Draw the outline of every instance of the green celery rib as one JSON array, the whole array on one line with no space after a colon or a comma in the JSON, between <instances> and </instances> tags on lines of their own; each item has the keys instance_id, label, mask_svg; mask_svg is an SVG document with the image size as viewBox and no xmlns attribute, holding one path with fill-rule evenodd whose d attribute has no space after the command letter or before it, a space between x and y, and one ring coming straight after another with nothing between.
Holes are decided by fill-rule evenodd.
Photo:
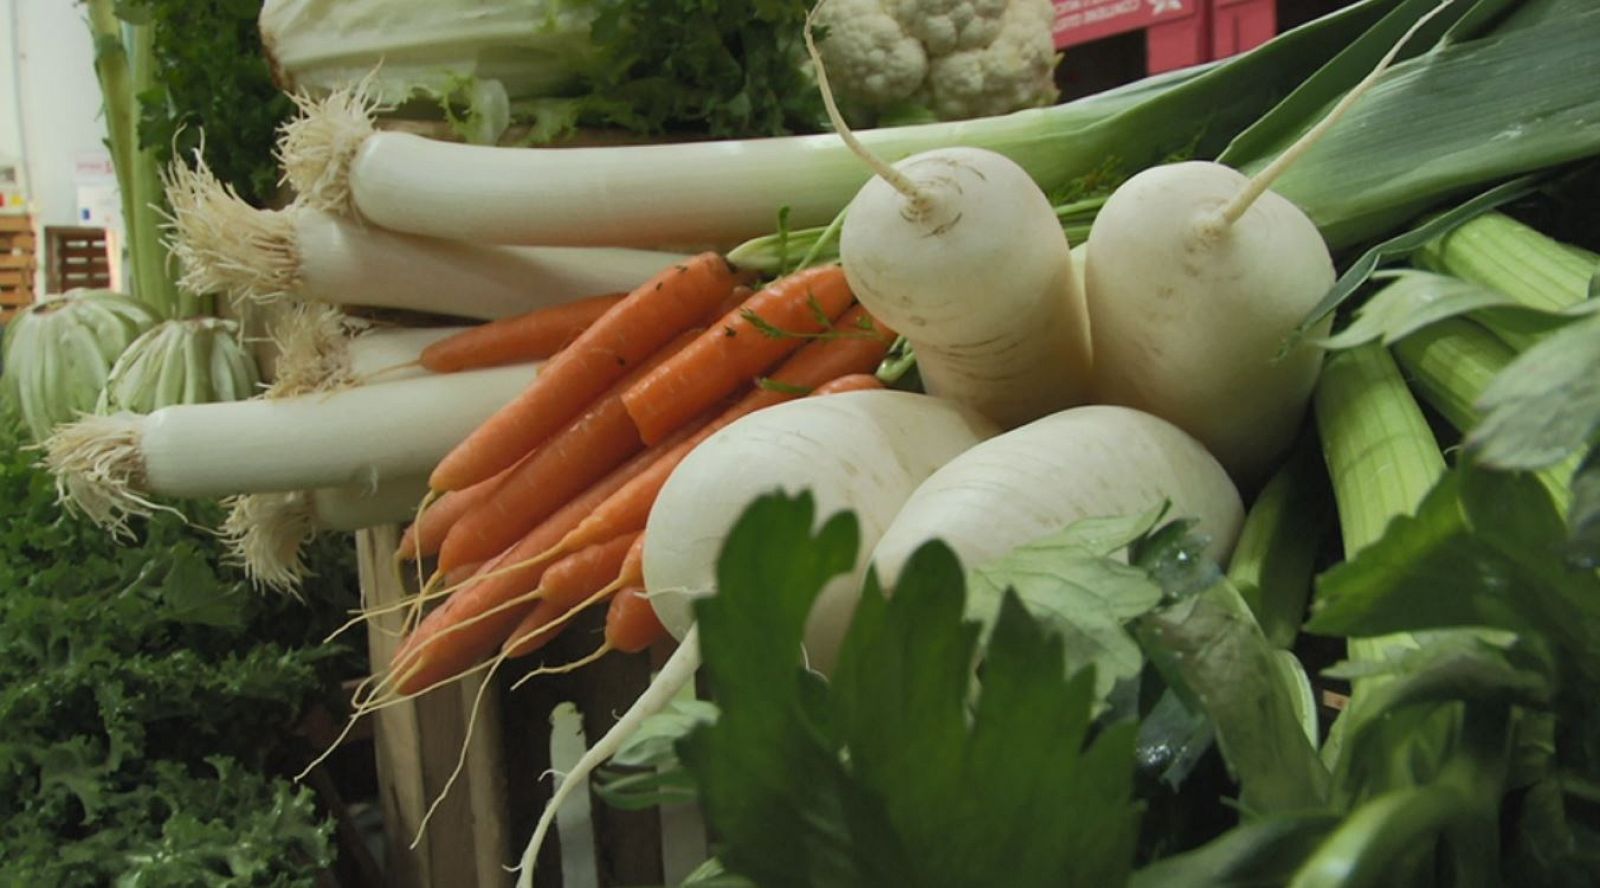
<instances>
[{"instance_id":1,"label":"green celery rib","mask_svg":"<svg viewBox=\"0 0 1600 888\"><path fill-rule=\"evenodd\" d=\"M1493 288L1532 308L1558 312L1585 299L1597 267L1597 257L1548 237L1540 232L1501 213L1491 212L1470 220L1420 251L1415 259L1421 266ZM1524 327L1509 317L1494 324L1493 333L1520 352L1536 341L1539 327Z\"/></svg>"},{"instance_id":2,"label":"green celery rib","mask_svg":"<svg viewBox=\"0 0 1600 888\"><path fill-rule=\"evenodd\" d=\"M1443 456L1421 411L1390 353L1381 344L1372 343L1329 356L1314 396L1314 410L1337 509L1346 559L1380 538L1391 519L1412 514L1445 471ZM1409 633L1348 640L1348 653L1352 660L1369 661L1384 659L1387 653L1417 646ZM1358 706L1362 688L1382 678L1366 678L1353 683L1351 708Z\"/></svg>"},{"instance_id":3,"label":"green celery rib","mask_svg":"<svg viewBox=\"0 0 1600 888\"><path fill-rule=\"evenodd\" d=\"M1423 415L1393 359L1381 345L1373 343L1329 356L1314 398L1316 420L1338 509L1341 534L1347 558L1377 540L1392 518L1412 513L1445 470L1444 459Z\"/></svg>"},{"instance_id":4,"label":"green celery rib","mask_svg":"<svg viewBox=\"0 0 1600 888\"><path fill-rule=\"evenodd\" d=\"M1483 326L1463 318L1451 318L1434 323L1404 338L1392 346L1395 357L1422 398L1458 430L1464 433L1476 425L1482 415L1474 405L1491 380L1515 358L1516 351ZM1583 454L1579 453L1535 474L1560 511L1565 515L1571 500L1570 480Z\"/></svg>"},{"instance_id":5,"label":"green celery rib","mask_svg":"<svg viewBox=\"0 0 1600 888\"><path fill-rule=\"evenodd\" d=\"M1248 512L1228 568L1228 576L1252 611L1269 641L1277 648L1291 648L1304 618L1316 563L1332 518L1325 469L1321 466L1314 440L1307 438L1298 443L1290 457L1258 495Z\"/></svg>"}]
</instances>

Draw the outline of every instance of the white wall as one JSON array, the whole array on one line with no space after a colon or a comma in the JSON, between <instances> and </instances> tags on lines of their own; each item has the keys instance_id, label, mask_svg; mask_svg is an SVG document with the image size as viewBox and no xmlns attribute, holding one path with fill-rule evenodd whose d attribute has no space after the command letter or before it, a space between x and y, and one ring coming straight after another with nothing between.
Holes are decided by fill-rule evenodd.
<instances>
[{"instance_id":1,"label":"white wall","mask_svg":"<svg viewBox=\"0 0 1600 888\"><path fill-rule=\"evenodd\" d=\"M14 157L25 151L29 191L36 219L39 225L72 225L76 220L77 192L74 171L79 156L103 150L104 138L100 93L93 66L93 46L82 5L70 0L0 0L0 43L0 99L0 152Z\"/></svg>"}]
</instances>

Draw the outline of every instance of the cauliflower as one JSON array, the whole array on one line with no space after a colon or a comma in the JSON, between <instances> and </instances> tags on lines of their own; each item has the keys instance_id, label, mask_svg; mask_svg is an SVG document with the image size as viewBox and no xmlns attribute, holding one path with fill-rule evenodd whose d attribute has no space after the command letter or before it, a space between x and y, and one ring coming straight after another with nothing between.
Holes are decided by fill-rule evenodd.
<instances>
[{"instance_id":1,"label":"cauliflower","mask_svg":"<svg viewBox=\"0 0 1600 888\"><path fill-rule=\"evenodd\" d=\"M1003 114L1052 102L1058 94L1054 83L1055 54L1051 31L1055 11L1051 0L825 0L816 17L817 26L827 29L818 49L840 100L847 105L879 111L920 105L942 120Z\"/></svg>"}]
</instances>

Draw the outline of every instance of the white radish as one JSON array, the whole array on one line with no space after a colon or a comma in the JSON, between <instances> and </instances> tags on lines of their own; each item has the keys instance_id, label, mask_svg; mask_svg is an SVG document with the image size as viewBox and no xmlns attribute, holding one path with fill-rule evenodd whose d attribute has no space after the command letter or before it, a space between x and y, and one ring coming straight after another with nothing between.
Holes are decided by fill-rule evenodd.
<instances>
[{"instance_id":1,"label":"white radish","mask_svg":"<svg viewBox=\"0 0 1600 888\"><path fill-rule=\"evenodd\" d=\"M794 401L751 414L703 442L678 466L658 496L645 531L644 576L656 613L669 633L681 638L693 622L692 601L715 592L715 565L724 534L746 506L761 493L779 489L789 493L810 490L821 519L846 509L856 513L863 543L854 572L835 579L821 594L806 629L808 661L825 672L831 667L844 630L852 615L871 547L915 488L939 467L997 431L992 424L946 400L904 392L869 390Z\"/></svg>"},{"instance_id":2,"label":"white radish","mask_svg":"<svg viewBox=\"0 0 1600 888\"><path fill-rule=\"evenodd\" d=\"M955 147L926 151L889 166L860 144L837 112L808 27L806 33L825 102L839 135L877 173L850 202L840 234L840 261L857 298L869 311L905 336L914 349L924 387L930 393L963 403L1008 428L1085 401L1088 394L1091 356L1087 312L1070 247L1047 197L1024 169L1001 154L979 148Z\"/></svg>"},{"instance_id":3,"label":"white radish","mask_svg":"<svg viewBox=\"0 0 1600 888\"><path fill-rule=\"evenodd\" d=\"M46 443L47 461L63 499L102 525L124 529L128 515L145 516L158 507L150 496L205 498L244 493L289 491L320 487L376 483L425 473L488 417L513 398L535 377L537 365L525 365L434 376L296 397L168 407L147 415L121 414L87 417L62 428Z\"/></svg>"},{"instance_id":4,"label":"white radish","mask_svg":"<svg viewBox=\"0 0 1600 888\"><path fill-rule=\"evenodd\" d=\"M428 490L425 474L382 481L377 486L352 485L282 493L255 493L230 497L225 503L229 512L220 531L230 561L241 566L254 583L281 591L295 591L311 573L300 552L315 535L327 531L346 532L409 520Z\"/></svg>"},{"instance_id":5,"label":"white radish","mask_svg":"<svg viewBox=\"0 0 1600 888\"><path fill-rule=\"evenodd\" d=\"M223 292L241 300L268 301L291 297L335 304L397 309L491 320L602 293L630 290L684 257L681 253L604 247L511 247L398 233L295 203L284 210L262 210L249 206L198 162L193 170L177 163L168 173L167 193L172 207L172 247L183 268L182 284L195 292Z\"/></svg>"},{"instance_id":6,"label":"white radish","mask_svg":"<svg viewBox=\"0 0 1600 888\"><path fill-rule=\"evenodd\" d=\"M682 643L646 691L565 776L552 797L522 857L519 886L531 885L534 858L561 804L570 792L586 786L588 774L612 755L644 719L668 703L699 667L698 634L692 616L692 601L715 592L715 566L726 535L745 508L759 496L776 490L812 492L819 522L844 509L856 513L862 547L854 570L826 585L813 609L806 633L807 663L826 672L831 666L855 608L873 544L914 489L937 468L996 432L992 422L941 398L879 389L796 400L753 413L721 430L692 451L676 469L656 499L645 533L644 572L652 603L666 628Z\"/></svg>"},{"instance_id":7,"label":"white radish","mask_svg":"<svg viewBox=\"0 0 1600 888\"><path fill-rule=\"evenodd\" d=\"M1194 438L1162 419L1124 407L1092 405L1062 411L983 442L951 460L916 489L878 542L871 558L885 584L890 586L916 548L935 538L945 541L966 566L980 566L1081 519L1133 515L1169 502L1168 518L1197 518L1197 531L1209 538L1207 554L1222 562L1231 551L1243 521L1242 499L1224 469Z\"/></svg>"},{"instance_id":8,"label":"white radish","mask_svg":"<svg viewBox=\"0 0 1600 888\"><path fill-rule=\"evenodd\" d=\"M1301 341L1283 353L1292 333L1335 282L1333 262L1318 228L1297 206L1267 188L1368 90L1413 32L1451 2L1446 0L1415 24L1365 79L1350 90L1321 121L1252 178L1220 164L1195 161L1158 166L1138 173L1117 189L1100 210L1087 241L1085 287L1094 338L1096 389L1101 400L1146 410L1174 422L1201 440L1242 484L1259 481L1288 447L1303 419L1321 365L1322 351ZM1325 335L1331 319L1315 329L1314 336Z\"/></svg>"}]
</instances>

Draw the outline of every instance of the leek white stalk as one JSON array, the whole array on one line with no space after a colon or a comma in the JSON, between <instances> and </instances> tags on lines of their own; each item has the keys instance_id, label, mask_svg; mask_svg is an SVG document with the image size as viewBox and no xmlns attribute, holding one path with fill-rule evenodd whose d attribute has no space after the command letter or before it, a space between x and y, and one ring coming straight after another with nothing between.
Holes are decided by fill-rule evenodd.
<instances>
[{"instance_id":1,"label":"leek white stalk","mask_svg":"<svg viewBox=\"0 0 1600 888\"><path fill-rule=\"evenodd\" d=\"M304 546L319 532L348 531L407 521L428 490L425 474L385 480L374 487L355 485L282 493L244 494L227 499L229 512L220 532L228 549L228 561L240 565L256 584L281 591L294 591L311 574L301 554Z\"/></svg>"},{"instance_id":2,"label":"leek white stalk","mask_svg":"<svg viewBox=\"0 0 1600 888\"><path fill-rule=\"evenodd\" d=\"M324 392L352 386L397 381L431 374L418 363L422 352L427 345L468 328L462 327L381 327L363 319L350 317L334 306L316 303L295 303L272 322L271 337L277 354L274 383L268 391L268 397L289 397L315 392Z\"/></svg>"},{"instance_id":3,"label":"leek white stalk","mask_svg":"<svg viewBox=\"0 0 1600 888\"><path fill-rule=\"evenodd\" d=\"M128 516L146 516L159 507L154 497L208 498L243 493L274 492L357 484L375 485L390 479L427 473L443 456L533 380L537 365L524 365L435 376L298 397L170 407L145 415L123 414L90 417L63 427L46 443L47 464L56 476L59 495L66 503L103 526L125 531Z\"/></svg>"},{"instance_id":4,"label":"leek white stalk","mask_svg":"<svg viewBox=\"0 0 1600 888\"><path fill-rule=\"evenodd\" d=\"M350 373L358 384L373 384L430 375L431 371L422 367L419 362L422 353L429 345L468 329L467 327L450 326L446 327L379 327L370 329L351 338L348 343Z\"/></svg>"},{"instance_id":5,"label":"leek white stalk","mask_svg":"<svg viewBox=\"0 0 1600 888\"><path fill-rule=\"evenodd\" d=\"M267 302L290 297L334 304L380 307L492 320L583 297L631 289L684 257L678 253L632 249L507 247L461 239L422 237L398 233L296 204L282 210L261 210L247 204L197 160L194 168L175 163L167 175L173 253L183 262L183 286L196 292L224 292L239 300Z\"/></svg>"},{"instance_id":6,"label":"leek white stalk","mask_svg":"<svg viewBox=\"0 0 1600 888\"><path fill-rule=\"evenodd\" d=\"M689 143L537 149L479 146L437 141L406 133L375 131L370 120L375 103L357 90L340 90L318 101L301 100L302 116L284 127L279 153L288 183L313 207L363 218L386 229L480 243L639 246L729 246L772 231L780 208L788 208L790 226L824 225L840 211L871 175L834 134ZM865 130L857 135L875 153L891 161L933 148L960 145L988 147L1010 156L1041 181L1059 181L1076 160L1065 148L1077 130L1125 108L1168 82L1160 81L1075 102L976 120Z\"/></svg>"}]
</instances>

